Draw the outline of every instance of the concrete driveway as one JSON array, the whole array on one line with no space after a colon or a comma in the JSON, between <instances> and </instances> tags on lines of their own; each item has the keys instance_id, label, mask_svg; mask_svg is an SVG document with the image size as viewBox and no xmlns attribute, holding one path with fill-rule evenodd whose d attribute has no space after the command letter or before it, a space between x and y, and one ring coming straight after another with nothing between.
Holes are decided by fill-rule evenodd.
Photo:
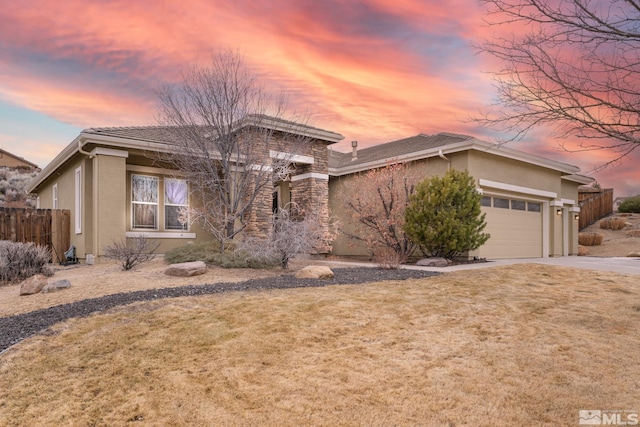
<instances>
[{"instance_id":1,"label":"concrete driveway","mask_svg":"<svg viewBox=\"0 0 640 427\"><path fill-rule=\"evenodd\" d=\"M407 268L426 269L430 271L438 271L442 272L484 268L495 266L531 263L560 266L585 269L616 272L618 273L640 275L640 258L624 257L596 257L571 256L567 257L542 258L520 259L512 259L490 260L489 262L454 266L439 268L431 267L403 266Z\"/></svg>"}]
</instances>

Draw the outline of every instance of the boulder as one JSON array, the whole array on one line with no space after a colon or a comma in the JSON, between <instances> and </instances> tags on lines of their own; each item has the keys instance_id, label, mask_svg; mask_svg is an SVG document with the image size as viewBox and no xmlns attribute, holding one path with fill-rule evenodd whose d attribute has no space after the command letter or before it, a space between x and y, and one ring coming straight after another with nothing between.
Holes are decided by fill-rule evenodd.
<instances>
[{"instance_id":1,"label":"boulder","mask_svg":"<svg viewBox=\"0 0 640 427\"><path fill-rule=\"evenodd\" d=\"M640 252L632 252L628 254L627 253L627 257L640 257Z\"/></svg>"},{"instance_id":2,"label":"boulder","mask_svg":"<svg viewBox=\"0 0 640 427\"><path fill-rule=\"evenodd\" d=\"M325 266L307 266L296 272L295 277L301 279L330 279L334 277L334 273L329 267Z\"/></svg>"},{"instance_id":3,"label":"boulder","mask_svg":"<svg viewBox=\"0 0 640 427\"><path fill-rule=\"evenodd\" d=\"M419 266L438 267L446 267L450 264L448 262L445 258L437 257L433 257L429 258L425 258L420 260L415 264Z\"/></svg>"},{"instance_id":4,"label":"boulder","mask_svg":"<svg viewBox=\"0 0 640 427\"><path fill-rule=\"evenodd\" d=\"M164 272L167 275L181 277L189 277L199 275L206 273L207 268L206 264L202 261L195 261L193 262L189 262L174 264L169 265Z\"/></svg>"},{"instance_id":5,"label":"boulder","mask_svg":"<svg viewBox=\"0 0 640 427\"><path fill-rule=\"evenodd\" d=\"M42 293L46 293L55 292L61 290L67 289L71 287L71 284L69 280L65 279L61 279L48 284L42 289Z\"/></svg>"},{"instance_id":6,"label":"boulder","mask_svg":"<svg viewBox=\"0 0 640 427\"><path fill-rule=\"evenodd\" d=\"M580 245L578 247L578 251L577 255L580 256L584 256L588 255L588 251L587 247Z\"/></svg>"},{"instance_id":7,"label":"boulder","mask_svg":"<svg viewBox=\"0 0 640 427\"><path fill-rule=\"evenodd\" d=\"M36 294L40 292L47 284L47 279L44 275L35 275L21 282L20 291L20 296Z\"/></svg>"}]
</instances>

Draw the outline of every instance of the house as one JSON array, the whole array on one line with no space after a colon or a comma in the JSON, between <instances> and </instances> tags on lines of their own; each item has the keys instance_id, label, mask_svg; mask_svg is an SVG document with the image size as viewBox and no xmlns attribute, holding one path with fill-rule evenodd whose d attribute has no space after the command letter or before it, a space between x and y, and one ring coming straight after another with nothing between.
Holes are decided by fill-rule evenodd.
<instances>
[{"instance_id":1,"label":"house","mask_svg":"<svg viewBox=\"0 0 640 427\"><path fill-rule=\"evenodd\" d=\"M0 149L0 167L16 168L37 169L38 167L37 165L23 158L8 152L7 150Z\"/></svg>"},{"instance_id":2,"label":"house","mask_svg":"<svg viewBox=\"0 0 640 427\"><path fill-rule=\"evenodd\" d=\"M269 233L271 209L293 201L308 209L320 209L323 225L328 227L329 213L347 224L345 214L337 209L336 196L347 189L350 179L356 174L394 162L408 162L426 176L444 173L448 168L465 169L476 178L488 224L485 231L491 234L490 241L471 255L488 258L564 256L578 254L578 186L591 182L591 178L581 176L577 167L488 143L468 136L451 134L420 135L360 150L354 142L354 153L338 153L329 146L345 138L338 133L272 118L242 125L268 127L277 135L295 133L311 139L304 153L294 154L295 172L285 179L277 182L260 199L263 203L253 208L251 233ZM38 194L39 208L68 208L71 212L71 243L76 246L78 258L90 258L103 255L103 248L117 240L142 234L161 242L159 252L190 242L204 242L212 238L196 224L189 226L175 222L175 206L186 207L193 202L187 197L179 197L180 203L172 202L169 192L188 193L188 182L166 164L157 161L157 153L171 153L172 142L164 127L125 127L121 128L91 128L83 131L30 183L28 191ZM366 248L351 245L343 235L334 241L332 252L337 255L367 255ZM269 167L271 160L287 154L287 147L266 150L262 168ZM142 183L157 196L144 201L137 199L135 188Z\"/></svg>"},{"instance_id":3,"label":"house","mask_svg":"<svg viewBox=\"0 0 640 427\"><path fill-rule=\"evenodd\" d=\"M38 208L70 209L71 244L75 245L78 258L91 260L103 255L105 247L126 238L142 235L160 242L159 253L190 242L199 243L211 240L211 235L197 225L181 224L176 213L176 209L187 208L193 202L188 182L158 154L171 154L174 146L173 135L166 127L123 127L119 128L92 128L83 130L28 186L27 191L38 194ZM264 116L251 116L240 122L235 131L268 129L273 137L269 147L264 147L264 163L249 166L262 170L268 170L272 160L288 156L295 164L295 172L284 182L278 182L258 198L264 202L252 208L248 232L257 235L270 233L272 204L283 206L291 200L304 208L323 206L326 212L320 216L328 228L328 145L344 139L342 135L313 127ZM292 155L286 152L286 142L291 134L306 138L305 151Z\"/></svg>"},{"instance_id":4,"label":"house","mask_svg":"<svg viewBox=\"0 0 640 427\"><path fill-rule=\"evenodd\" d=\"M392 163L408 163L425 177L444 174L449 168L468 171L476 180L478 189L482 194L482 210L486 215L487 226L484 231L492 235L487 243L468 255L484 258L527 258L576 255L578 251L578 187L594 180L578 174L580 168L476 139L470 136L444 133L434 135L419 135L359 150L356 142L352 143L353 153L341 153L331 150L329 162L329 195L331 212L343 225L349 226L349 220L340 210L338 202L339 194L348 191L350 180L357 174ZM339 236L333 243L332 254L367 256L368 250L345 236Z\"/></svg>"}]
</instances>

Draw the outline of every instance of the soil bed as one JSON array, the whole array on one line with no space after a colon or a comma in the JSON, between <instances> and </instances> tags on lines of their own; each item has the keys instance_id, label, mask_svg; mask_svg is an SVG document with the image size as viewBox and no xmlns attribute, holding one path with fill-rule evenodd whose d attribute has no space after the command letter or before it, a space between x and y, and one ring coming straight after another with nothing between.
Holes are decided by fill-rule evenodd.
<instances>
[{"instance_id":1,"label":"soil bed","mask_svg":"<svg viewBox=\"0 0 640 427\"><path fill-rule=\"evenodd\" d=\"M440 274L435 272L402 269L394 270L388 270L366 267L358 268L334 268L334 279L297 279L292 275L254 279L233 283L224 283L171 287L113 294L55 306L26 313L0 318L0 353L4 352L7 348L30 336L47 329L57 323L73 318L80 318L115 307L142 301L148 301L157 299L212 294L225 292L312 287L319 287L331 285L343 285L385 281L390 280L401 280L430 277Z\"/></svg>"}]
</instances>

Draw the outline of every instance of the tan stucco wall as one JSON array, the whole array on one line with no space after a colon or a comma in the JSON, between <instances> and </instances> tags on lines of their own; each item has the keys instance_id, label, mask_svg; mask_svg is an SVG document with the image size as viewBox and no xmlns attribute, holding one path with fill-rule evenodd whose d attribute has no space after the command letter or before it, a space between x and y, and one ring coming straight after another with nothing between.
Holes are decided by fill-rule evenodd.
<instances>
[{"instance_id":1,"label":"tan stucco wall","mask_svg":"<svg viewBox=\"0 0 640 427\"><path fill-rule=\"evenodd\" d=\"M104 155L98 155L93 158L93 228L93 244L90 252L95 256L103 256L105 247L125 238L126 187L126 158Z\"/></svg>"},{"instance_id":2,"label":"tan stucco wall","mask_svg":"<svg viewBox=\"0 0 640 427\"><path fill-rule=\"evenodd\" d=\"M78 257L84 258L86 247L86 237L88 236L87 219L86 200L91 200L86 198L86 184L87 170L91 170L91 163L86 156L81 155L77 155L68 162L62 167L45 182L41 186L37 194L39 198L40 208L47 209L53 209L53 188L57 183L58 189L58 209L70 210L70 244L76 246L76 253ZM81 225L82 223L81 233L75 233L75 226L76 215L75 208L75 170L81 166L82 174L82 189ZM55 248L56 251L65 251L69 248Z\"/></svg>"},{"instance_id":3,"label":"tan stucco wall","mask_svg":"<svg viewBox=\"0 0 640 427\"><path fill-rule=\"evenodd\" d=\"M477 179L481 178L493 181L506 183L519 186L554 192L560 194L561 190L560 173L556 171L520 161L506 158L490 154L490 152L483 152L474 150L470 151L468 172Z\"/></svg>"}]
</instances>

